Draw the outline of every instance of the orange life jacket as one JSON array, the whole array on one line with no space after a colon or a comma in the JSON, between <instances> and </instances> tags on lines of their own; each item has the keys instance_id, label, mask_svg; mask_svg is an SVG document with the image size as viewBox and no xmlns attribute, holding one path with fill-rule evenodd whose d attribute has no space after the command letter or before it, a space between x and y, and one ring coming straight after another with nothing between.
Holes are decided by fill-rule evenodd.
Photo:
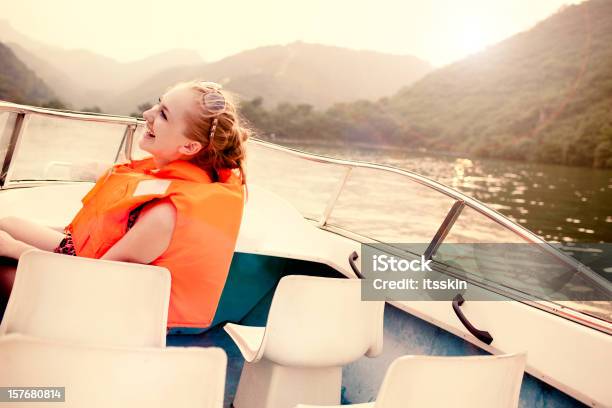
<instances>
[{"instance_id":1,"label":"orange life jacket","mask_svg":"<svg viewBox=\"0 0 612 408\"><path fill-rule=\"evenodd\" d=\"M83 206L66 230L72 234L77 256L100 258L118 241L125 235L130 211L153 199L169 198L177 210L175 229L168 249L150 264L168 268L171 274L171 293L167 327L208 327L212 321L226 280L236 243L243 210L243 187L239 178L229 170L220 174L220 182L212 182L208 173L191 163L181 160L173 162L157 171L152 159L146 159L112 167L105 176L101 177L93 188L82 200Z\"/></svg>"}]
</instances>

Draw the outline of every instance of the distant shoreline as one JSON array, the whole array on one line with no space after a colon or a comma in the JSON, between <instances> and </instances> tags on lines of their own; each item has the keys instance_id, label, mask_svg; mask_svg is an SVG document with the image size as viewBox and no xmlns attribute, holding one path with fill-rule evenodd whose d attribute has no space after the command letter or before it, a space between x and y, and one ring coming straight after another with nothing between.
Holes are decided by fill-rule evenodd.
<instances>
[{"instance_id":1,"label":"distant shoreline","mask_svg":"<svg viewBox=\"0 0 612 408\"><path fill-rule=\"evenodd\" d=\"M361 142L351 142L349 146L356 149L372 149L386 151L397 151L426 156L443 157L458 159L480 160L487 161L497 161L511 163L518 163L530 165L538 165L551 166L563 168L590 169L591 170L612 173L612 169L608 168L600 168L589 166L564 164L535 161L529 161L504 158L478 156L459 151L455 152L451 151L431 150L423 147L413 148L403 146L387 144L383 145ZM348 144L332 140L325 142L319 139L285 139L260 136L259 139L268 142L295 148L295 147L312 146L327 148L345 148Z\"/></svg>"}]
</instances>

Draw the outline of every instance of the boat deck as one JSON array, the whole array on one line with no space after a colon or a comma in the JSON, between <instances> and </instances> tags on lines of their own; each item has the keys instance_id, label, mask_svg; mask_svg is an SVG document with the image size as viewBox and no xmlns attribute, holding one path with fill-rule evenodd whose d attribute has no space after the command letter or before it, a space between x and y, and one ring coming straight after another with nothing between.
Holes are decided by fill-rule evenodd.
<instances>
[{"instance_id":1,"label":"boat deck","mask_svg":"<svg viewBox=\"0 0 612 408\"><path fill-rule=\"evenodd\" d=\"M221 326L218 326L204 333L196 335L171 335L167 336L167 346L172 347L220 347L226 352L228 359L228 363L226 375L226 383L225 390L224 407L230 407L235 395L241 372L244 360L239 350L234 343Z\"/></svg>"}]
</instances>

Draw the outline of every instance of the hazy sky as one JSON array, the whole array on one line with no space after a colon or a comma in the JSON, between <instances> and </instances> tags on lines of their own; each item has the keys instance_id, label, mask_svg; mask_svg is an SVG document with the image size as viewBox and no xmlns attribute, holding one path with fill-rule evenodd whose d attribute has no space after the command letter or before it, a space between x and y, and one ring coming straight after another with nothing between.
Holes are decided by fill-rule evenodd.
<instances>
[{"instance_id":1,"label":"hazy sky","mask_svg":"<svg viewBox=\"0 0 612 408\"><path fill-rule=\"evenodd\" d=\"M85 48L121 61L129 61L174 48L196 49L209 62L244 50L264 45L285 44L298 40L357 49L367 49L396 54L412 54L438 66L455 60L528 28L556 11L561 5L581 2L577 0L394 0L310 0L306 1L272 0L239 1L227 0L189 0L151 1L111 0L100 1L72 0L2 0L3 19L7 19L15 29L37 40L67 48Z\"/></svg>"}]
</instances>

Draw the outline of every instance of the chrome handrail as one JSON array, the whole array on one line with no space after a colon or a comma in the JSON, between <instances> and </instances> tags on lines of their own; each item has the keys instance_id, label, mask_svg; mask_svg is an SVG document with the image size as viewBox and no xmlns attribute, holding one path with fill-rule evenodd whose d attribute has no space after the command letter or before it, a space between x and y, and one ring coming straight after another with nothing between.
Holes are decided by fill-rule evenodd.
<instances>
[{"instance_id":1,"label":"chrome handrail","mask_svg":"<svg viewBox=\"0 0 612 408\"><path fill-rule=\"evenodd\" d=\"M541 238L527 229L511 221L495 210L488 207L479 201L473 198L433 180L414 172L388 165L383 165L374 163L348 160L328 157L278 145L258 139L252 138L256 143L271 149L284 152L310 161L333 164L355 168L369 168L399 174L408 178L415 182L433 189L457 201L464 201L469 207L498 222L512 230L528 241L536 243L546 243Z\"/></svg>"},{"instance_id":2,"label":"chrome handrail","mask_svg":"<svg viewBox=\"0 0 612 408\"><path fill-rule=\"evenodd\" d=\"M469 207L515 233L528 242L538 244L550 254L588 276L604 287L611 287L609 282L575 259L567 255L524 227L510 220L497 211L490 208L480 201L426 177L413 172L392 166L334 158L328 157L278 145L258 139L254 139L256 143L270 149L279 151L314 162L327 163L354 168L369 168L402 175L417 183L433 189L457 201L463 201ZM327 205L326 212L328 216L332 213L334 208L333 203ZM341 195L342 188L330 199L335 201ZM342 184L343 188L346 183L345 179ZM327 228L325 225L320 228Z\"/></svg>"},{"instance_id":3,"label":"chrome handrail","mask_svg":"<svg viewBox=\"0 0 612 408\"><path fill-rule=\"evenodd\" d=\"M15 116L15 120L12 126L10 139L8 141L5 155L2 159L2 165L0 168L0 187L3 187L10 178L11 172L11 165L14 154L24 126L24 122L26 121L26 115L23 113L17 113Z\"/></svg>"},{"instance_id":4,"label":"chrome handrail","mask_svg":"<svg viewBox=\"0 0 612 408\"><path fill-rule=\"evenodd\" d=\"M524 227L511 221L500 213L477 200L431 179L413 172L392 166L336 158L305 152L258 139L253 137L250 141L266 148L286 153L309 161L333 164L347 167L347 172L326 207L323 222L320 228L333 229L326 225L327 218L332 213L336 202L343 190L350 172L354 168L365 168L379 170L404 176L415 182L435 190L457 201L462 201L469 207L510 230L529 242L540 244L547 252L580 271L605 287L609 287L610 283L581 263L557 249ZM126 125L125 144L126 152L131 152L131 142L136 128L144 124L144 120L125 116L94 113L86 113L67 110L61 110L42 108L16 104L0 100L0 112L11 112L25 115L30 114L37 114L73 120L120 124Z\"/></svg>"},{"instance_id":5,"label":"chrome handrail","mask_svg":"<svg viewBox=\"0 0 612 408\"><path fill-rule=\"evenodd\" d=\"M88 121L102 123L110 123L128 125L137 125L140 121L136 118L124 116L95 113L90 113L67 110L63 110L37 107L17 104L0 100L0 112L7 112L27 114L36 114L61 118L72 120Z\"/></svg>"}]
</instances>

